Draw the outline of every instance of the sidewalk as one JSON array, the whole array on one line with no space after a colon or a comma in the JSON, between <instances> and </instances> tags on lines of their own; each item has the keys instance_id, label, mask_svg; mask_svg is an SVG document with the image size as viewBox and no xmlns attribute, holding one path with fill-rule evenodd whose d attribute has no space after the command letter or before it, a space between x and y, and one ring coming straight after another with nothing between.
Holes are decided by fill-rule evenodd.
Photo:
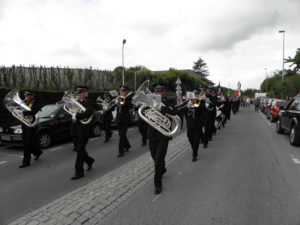
<instances>
[{"instance_id":1,"label":"sidewalk","mask_svg":"<svg viewBox=\"0 0 300 225\"><path fill-rule=\"evenodd\" d=\"M148 152L138 158L96 180L32 212L10 223L10 225L64 225L70 224L75 225L83 224L88 225L99 224L104 218L146 184L150 181L153 182L153 162ZM186 137L186 132L182 132L171 141L170 140L166 162L168 166L191 147L190 146Z\"/></svg>"}]
</instances>

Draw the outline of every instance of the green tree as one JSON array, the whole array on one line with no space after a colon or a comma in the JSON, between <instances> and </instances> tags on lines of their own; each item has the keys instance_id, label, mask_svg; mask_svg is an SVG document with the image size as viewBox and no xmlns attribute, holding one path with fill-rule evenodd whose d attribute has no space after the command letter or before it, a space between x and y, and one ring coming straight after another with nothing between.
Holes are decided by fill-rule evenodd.
<instances>
[{"instance_id":1,"label":"green tree","mask_svg":"<svg viewBox=\"0 0 300 225\"><path fill-rule=\"evenodd\" d=\"M294 57L294 58L289 57L289 58L284 61L287 63L293 63L288 67L296 66L293 69L294 72L296 72L300 71L300 48L298 48Z\"/></svg>"},{"instance_id":2,"label":"green tree","mask_svg":"<svg viewBox=\"0 0 300 225\"><path fill-rule=\"evenodd\" d=\"M194 63L193 69L195 72L196 73L200 75L200 79L202 77L206 77L209 76L209 72L208 67L207 65L201 57L199 57L199 59L195 62Z\"/></svg>"}]
</instances>

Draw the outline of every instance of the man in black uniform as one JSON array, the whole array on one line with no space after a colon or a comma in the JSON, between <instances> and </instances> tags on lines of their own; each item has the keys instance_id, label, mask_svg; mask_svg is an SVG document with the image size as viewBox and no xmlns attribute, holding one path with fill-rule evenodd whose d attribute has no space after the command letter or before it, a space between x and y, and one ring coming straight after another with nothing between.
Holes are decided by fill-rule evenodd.
<instances>
[{"instance_id":1,"label":"man in black uniform","mask_svg":"<svg viewBox=\"0 0 300 225\"><path fill-rule=\"evenodd\" d=\"M34 138L34 134L35 135L37 130L37 126L33 127L29 127L22 123L22 138L24 146L23 156L23 160L22 165L19 166L19 168L22 168L30 166L31 156L32 153L35 157L35 160L39 159L40 155L43 153L40 149L40 146L39 141ZM24 111L23 114L25 116L30 116L34 117L40 110L41 106L39 102L35 97L35 96L34 92L27 90L24 93L25 99L24 103L25 102L31 109L31 111Z\"/></svg>"},{"instance_id":2,"label":"man in black uniform","mask_svg":"<svg viewBox=\"0 0 300 225\"><path fill-rule=\"evenodd\" d=\"M138 123L138 127L140 134L141 132L142 138L142 146L145 146L147 143L147 133L148 125L144 120L139 117Z\"/></svg>"},{"instance_id":3,"label":"man in black uniform","mask_svg":"<svg viewBox=\"0 0 300 225\"><path fill-rule=\"evenodd\" d=\"M124 156L124 152L127 152L131 146L128 140L127 135L127 131L130 121L130 113L129 111L132 107L132 100L130 95L128 96L127 97L129 88L123 85L120 89L120 96L121 96L126 99L125 100L123 104L117 104L117 115L116 119L119 135L120 136L119 143L119 152L118 157L120 157Z\"/></svg>"},{"instance_id":4,"label":"man in black uniform","mask_svg":"<svg viewBox=\"0 0 300 225\"><path fill-rule=\"evenodd\" d=\"M196 161L197 160L199 144L201 139L203 140L203 131L205 116L205 101L201 100L199 106L193 104L190 100L188 103L187 109L186 107L188 117L187 122L187 136L192 148L193 152L193 157L192 161ZM194 90L195 95L195 99L198 99L199 97L200 92L198 90Z\"/></svg>"},{"instance_id":5,"label":"man in black uniform","mask_svg":"<svg viewBox=\"0 0 300 225\"><path fill-rule=\"evenodd\" d=\"M116 108L114 107L109 108L111 109L103 109L103 124L105 132L105 138L104 143L108 142L110 138L111 138L113 133L112 134L111 127L111 122L113 119L112 111ZM110 96L108 93L105 93L104 96L104 100L107 104L108 103L111 101Z\"/></svg>"},{"instance_id":6,"label":"man in black uniform","mask_svg":"<svg viewBox=\"0 0 300 225\"><path fill-rule=\"evenodd\" d=\"M211 141L212 139L212 135L214 131L215 127L215 123L216 109L215 104L216 106L216 100L212 93L210 89L208 89L207 92L206 96L209 100L209 103L207 104L206 111L205 131L205 137L207 137L208 141ZM205 143L204 144L207 148L207 143Z\"/></svg>"},{"instance_id":7,"label":"man in black uniform","mask_svg":"<svg viewBox=\"0 0 300 225\"><path fill-rule=\"evenodd\" d=\"M154 184L155 188L155 194L160 194L162 190L162 177L165 172L166 172L165 163L165 157L167 153L168 144L171 139L171 137L164 136L164 135L152 127L150 125L148 128L149 150L150 149L151 156L154 162L155 166ZM166 98L166 91L165 86L161 85L157 85L154 90L155 94L160 95L161 95L163 106L159 107L160 106L157 107L159 111L163 114L167 113L172 115L176 114L175 113L173 109L175 105L174 102L171 101Z\"/></svg>"},{"instance_id":8,"label":"man in black uniform","mask_svg":"<svg viewBox=\"0 0 300 225\"><path fill-rule=\"evenodd\" d=\"M89 89L85 86L75 86L75 93L79 103L86 109L84 113L78 113L72 116L73 126L73 132L75 144L77 147L77 155L75 165L75 175L70 180L75 180L80 178L84 176L84 171L83 166L85 162L88 167L87 169L88 171L92 169L92 166L95 160L89 156L85 148L89 138L91 132L91 128L90 123L86 124L81 123L81 119L82 120L90 118L93 114L94 108L93 110L93 105L87 97L88 95L87 90Z\"/></svg>"}]
</instances>

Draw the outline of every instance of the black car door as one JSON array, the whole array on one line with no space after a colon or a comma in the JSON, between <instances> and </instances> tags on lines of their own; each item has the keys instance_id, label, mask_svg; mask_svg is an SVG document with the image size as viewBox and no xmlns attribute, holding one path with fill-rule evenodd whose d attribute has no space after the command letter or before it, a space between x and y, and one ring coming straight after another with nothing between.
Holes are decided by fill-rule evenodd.
<instances>
[{"instance_id":1,"label":"black car door","mask_svg":"<svg viewBox=\"0 0 300 225\"><path fill-rule=\"evenodd\" d=\"M62 107L58 112L55 119L55 124L53 124L53 128L55 131L55 135L56 135L58 139L64 139L70 136L70 132L71 120L71 115L66 112Z\"/></svg>"},{"instance_id":2,"label":"black car door","mask_svg":"<svg viewBox=\"0 0 300 225\"><path fill-rule=\"evenodd\" d=\"M285 129L289 130L290 129L290 125L289 125L291 120L292 112L291 113L293 105L295 99L292 99L289 103L285 109L285 110L282 111L281 118L281 126Z\"/></svg>"}]
</instances>

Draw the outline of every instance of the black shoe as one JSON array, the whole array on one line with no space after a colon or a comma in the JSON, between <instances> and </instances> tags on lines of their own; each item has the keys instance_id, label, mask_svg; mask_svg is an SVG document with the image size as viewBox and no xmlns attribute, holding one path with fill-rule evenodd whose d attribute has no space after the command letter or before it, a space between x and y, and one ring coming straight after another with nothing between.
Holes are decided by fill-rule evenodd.
<instances>
[{"instance_id":1,"label":"black shoe","mask_svg":"<svg viewBox=\"0 0 300 225\"><path fill-rule=\"evenodd\" d=\"M155 186L154 194L155 193L157 195L161 193L162 191L162 187L160 186Z\"/></svg>"},{"instance_id":2,"label":"black shoe","mask_svg":"<svg viewBox=\"0 0 300 225\"><path fill-rule=\"evenodd\" d=\"M209 145L205 144L204 143L203 148L207 148L208 146Z\"/></svg>"},{"instance_id":3,"label":"black shoe","mask_svg":"<svg viewBox=\"0 0 300 225\"><path fill-rule=\"evenodd\" d=\"M102 142L105 143L109 142L108 141L108 139L106 139Z\"/></svg>"},{"instance_id":4,"label":"black shoe","mask_svg":"<svg viewBox=\"0 0 300 225\"><path fill-rule=\"evenodd\" d=\"M212 141L212 138L208 138L208 141Z\"/></svg>"},{"instance_id":5,"label":"black shoe","mask_svg":"<svg viewBox=\"0 0 300 225\"><path fill-rule=\"evenodd\" d=\"M75 174L75 176L71 177L71 180L74 180L79 179L85 176L83 175L85 174Z\"/></svg>"},{"instance_id":6,"label":"black shoe","mask_svg":"<svg viewBox=\"0 0 300 225\"><path fill-rule=\"evenodd\" d=\"M19 168L23 168L28 167L31 165L29 164L23 164L19 166Z\"/></svg>"},{"instance_id":7,"label":"black shoe","mask_svg":"<svg viewBox=\"0 0 300 225\"><path fill-rule=\"evenodd\" d=\"M88 166L87 171L90 171L92 168L92 166L95 161L93 158L89 164L88 162Z\"/></svg>"},{"instance_id":8,"label":"black shoe","mask_svg":"<svg viewBox=\"0 0 300 225\"><path fill-rule=\"evenodd\" d=\"M123 157L124 155L124 153L119 153L117 157Z\"/></svg>"},{"instance_id":9,"label":"black shoe","mask_svg":"<svg viewBox=\"0 0 300 225\"><path fill-rule=\"evenodd\" d=\"M193 162L197 161L197 156L193 156L192 162L193 160Z\"/></svg>"},{"instance_id":10,"label":"black shoe","mask_svg":"<svg viewBox=\"0 0 300 225\"><path fill-rule=\"evenodd\" d=\"M35 157L34 160L38 160L39 158L43 153L44 152L42 152L38 153Z\"/></svg>"},{"instance_id":11,"label":"black shoe","mask_svg":"<svg viewBox=\"0 0 300 225\"><path fill-rule=\"evenodd\" d=\"M124 151L127 152L129 151L130 147L127 148L126 147Z\"/></svg>"}]
</instances>

